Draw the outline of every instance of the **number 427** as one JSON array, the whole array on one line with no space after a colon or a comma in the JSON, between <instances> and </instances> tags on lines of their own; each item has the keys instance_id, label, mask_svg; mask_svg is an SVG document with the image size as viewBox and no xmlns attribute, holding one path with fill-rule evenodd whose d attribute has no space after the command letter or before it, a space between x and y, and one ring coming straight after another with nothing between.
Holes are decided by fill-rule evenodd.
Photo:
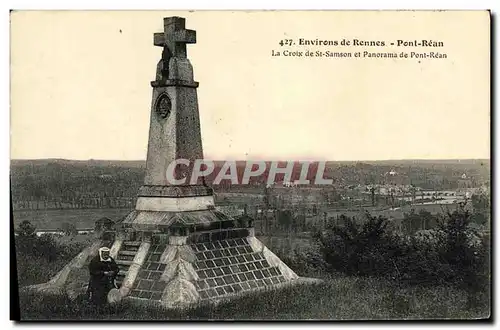
<instances>
[{"instance_id":1,"label":"number 427","mask_svg":"<svg viewBox=\"0 0 500 330\"><path fill-rule=\"evenodd\" d=\"M284 39L280 41L279 44L281 46L287 45L291 46L293 44L292 39Z\"/></svg>"}]
</instances>

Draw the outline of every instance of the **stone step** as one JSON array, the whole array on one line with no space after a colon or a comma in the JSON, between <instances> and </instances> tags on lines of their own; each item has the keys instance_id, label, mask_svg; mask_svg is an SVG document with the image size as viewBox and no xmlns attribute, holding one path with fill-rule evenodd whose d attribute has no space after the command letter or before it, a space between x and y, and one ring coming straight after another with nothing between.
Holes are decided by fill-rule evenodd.
<instances>
[{"instance_id":1,"label":"stone step","mask_svg":"<svg viewBox=\"0 0 500 330\"><path fill-rule=\"evenodd\" d=\"M119 256L117 259L117 260L126 261L132 261L135 259L133 258L135 257L131 256L121 255L123 256Z\"/></svg>"},{"instance_id":2,"label":"stone step","mask_svg":"<svg viewBox=\"0 0 500 330\"><path fill-rule=\"evenodd\" d=\"M119 253L119 255L131 256L135 256L137 253L137 251L130 251L124 250L120 250Z\"/></svg>"},{"instance_id":3,"label":"stone step","mask_svg":"<svg viewBox=\"0 0 500 330\"><path fill-rule=\"evenodd\" d=\"M120 252L130 252L136 254L138 251L138 249L136 249L133 247L122 247L120 250Z\"/></svg>"},{"instance_id":4,"label":"stone step","mask_svg":"<svg viewBox=\"0 0 500 330\"><path fill-rule=\"evenodd\" d=\"M126 266L130 266L133 262L134 261L128 260L123 260L117 259L116 262L119 267L121 265Z\"/></svg>"},{"instance_id":5,"label":"stone step","mask_svg":"<svg viewBox=\"0 0 500 330\"><path fill-rule=\"evenodd\" d=\"M125 246L131 246L138 247L140 246L142 242L140 241L124 241L123 244Z\"/></svg>"},{"instance_id":6,"label":"stone step","mask_svg":"<svg viewBox=\"0 0 500 330\"><path fill-rule=\"evenodd\" d=\"M135 257L135 255L138 251L138 249L128 248L122 248L119 252L117 256L123 255L122 256L127 254L129 253L133 253L134 255ZM120 252L125 252L125 254L124 254Z\"/></svg>"}]
</instances>

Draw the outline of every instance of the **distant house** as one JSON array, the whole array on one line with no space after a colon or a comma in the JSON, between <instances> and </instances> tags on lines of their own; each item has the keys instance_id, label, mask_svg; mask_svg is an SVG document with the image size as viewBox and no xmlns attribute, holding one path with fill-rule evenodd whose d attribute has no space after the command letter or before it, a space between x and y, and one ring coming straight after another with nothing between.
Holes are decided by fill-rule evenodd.
<instances>
[{"instance_id":1,"label":"distant house","mask_svg":"<svg viewBox=\"0 0 500 330\"><path fill-rule=\"evenodd\" d=\"M458 188L469 188L473 187L473 183L471 178L467 177L464 173L457 181L458 184Z\"/></svg>"},{"instance_id":2,"label":"distant house","mask_svg":"<svg viewBox=\"0 0 500 330\"><path fill-rule=\"evenodd\" d=\"M95 222L95 230L98 231L106 231L113 230L114 228L115 222L112 220L106 217L102 217Z\"/></svg>"}]
</instances>

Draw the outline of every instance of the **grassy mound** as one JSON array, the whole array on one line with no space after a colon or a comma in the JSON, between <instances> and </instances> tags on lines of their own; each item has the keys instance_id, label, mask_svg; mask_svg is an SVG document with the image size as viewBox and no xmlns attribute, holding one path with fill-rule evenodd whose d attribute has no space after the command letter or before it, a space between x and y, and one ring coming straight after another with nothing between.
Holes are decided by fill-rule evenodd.
<instances>
[{"instance_id":1,"label":"grassy mound","mask_svg":"<svg viewBox=\"0 0 500 330\"><path fill-rule=\"evenodd\" d=\"M187 309L165 309L157 306L133 304L126 302L98 310L87 304L83 297L74 301L64 296L45 296L34 293L25 293L20 296L21 320L312 320L416 319L471 319L488 317L490 313L486 309L471 310L467 305L467 293L450 286L428 287L415 286L399 287L393 283L373 278L341 277L334 279L327 279L324 283L311 285L298 285L274 291L261 292L249 295L216 305L202 305Z\"/></svg>"}]
</instances>

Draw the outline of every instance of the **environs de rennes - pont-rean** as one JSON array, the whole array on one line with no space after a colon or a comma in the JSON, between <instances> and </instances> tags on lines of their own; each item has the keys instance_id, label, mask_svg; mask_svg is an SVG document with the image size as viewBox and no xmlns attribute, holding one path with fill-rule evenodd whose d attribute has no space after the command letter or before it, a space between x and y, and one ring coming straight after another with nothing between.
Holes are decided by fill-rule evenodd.
<instances>
[{"instance_id":1,"label":"environs de rennes - pont-rean","mask_svg":"<svg viewBox=\"0 0 500 330\"><path fill-rule=\"evenodd\" d=\"M341 41L337 40L330 40L310 39L298 38L298 44L307 46L309 45L313 45L317 46L321 45L334 46L361 46L382 47L387 46L386 42L381 40L377 41L369 41L356 39L352 39L352 41L346 40L345 39ZM444 47L444 41L427 40L423 39L421 40L401 40L399 39L394 42L389 43L391 46L404 47Z\"/></svg>"}]
</instances>

